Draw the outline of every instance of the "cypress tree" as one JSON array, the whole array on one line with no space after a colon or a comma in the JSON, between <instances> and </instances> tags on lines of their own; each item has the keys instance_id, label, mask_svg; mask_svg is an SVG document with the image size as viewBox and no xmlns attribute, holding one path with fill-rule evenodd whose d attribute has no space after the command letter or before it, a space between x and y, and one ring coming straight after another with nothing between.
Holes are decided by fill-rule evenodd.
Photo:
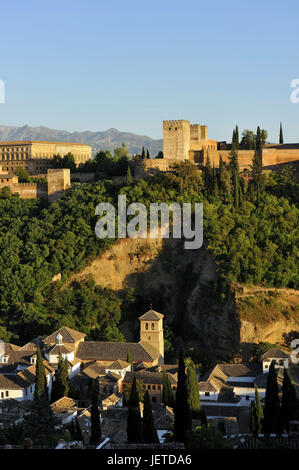
<instances>
[{"instance_id":1,"label":"cypress tree","mask_svg":"<svg viewBox=\"0 0 299 470\"><path fill-rule=\"evenodd\" d=\"M279 393L277 381L277 377L273 360L270 366L268 375L267 379L267 383L265 400L264 415L264 423L263 428L265 433L280 433L282 429L281 428L281 422L280 403L278 393Z\"/></svg>"},{"instance_id":2,"label":"cypress tree","mask_svg":"<svg viewBox=\"0 0 299 470\"><path fill-rule=\"evenodd\" d=\"M146 157L148 159L150 159L150 154L148 149L147 148Z\"/></svg>"},{"instance_id":3,"label":"cypress tree","mask_svg":"<svg viewBox=\"0 0 299 470\"><path fill-rule=\"evenodd\" d=\"M239 191L240 185L239 166L238 157L238 152L235 146L233 144L229 157L229 167L231 178L233 190L233 195L234 207L238 209L240 202L240 195Z\"/></svg>"},{"instance_id":4,"label":"cypress tree","mask_svg":"<svg viewBox=\"0 0 299 470\"><path fill-rule=\"evenodd\" d=\"M132 184L133 182L132 174L131 173L130 167L129 165L127 169L126 180L126 184L127 186Z\"/></svg>"},{"instance_id":5,"label":"cypress tree","mask_svg":"<svg viewBox=\"0 0 299 470\"><path fill-rule=\"evenodd\" d=\"M141 158L144 159L145 159L146 154L145 153L145 149L143 145L142 149Z\"/></svg>"},{"instance_id":6,"label":"cypress tree","mask_svg":"<svg viewBox=\"0 0 299 470\"><path fill-rule=\"evenodd\" d=\"M128 350L127 357L127 361L130 365L131 363L131 372L133 369L133 363L131 354L130 350Z\"/></svg>"},{"instance_id":7,"label":"cypress tree","mask_svg":"<svg viewBox=\"0 0 299 470\"><path fill-rule=\"evenodd\" d=\"M207 154L206 162L203 169L203 174L205 186L206 190L208 194L212 194L213 192L213 177L211 164L209 156L209 154Z\"/></svg>"},{"instance_id":8,"label":"cypress tree","mask_svg":"<svg viewBox=\"0 0 299 470\"><path fill-rule=\"evenodd\" d=\"M236 147L238 151L239 147L239 141L240 143L239 137L239 133L238 124L236 127Z\"/></svg>"},{"instance_id":9,"label":"cypress tree","mask_svg":"<svg viewBox=\"0 0 299 470\"><path fill-rule=\"evenodd\" d=\"M251 184L253 188L254 192L256 196L257 204L258 206L260 203L261 197L261 193L263 189L264 185L264 178L262 166L262 162L260 157L260 153L257 148L255 151L251 167Z\"/></svg>"},{"instance_id":10,"label":"cypress tree","mask_svg":"<svg viewBox=\"0 0 299 470\"><path fill-rule=\"evenodd\" d=\"M84 441L81 429L80 424L77 417L75 419L75 439L76 441L80 441L84 442Z\"/></svg>"},{"instance_id":11,"label":"cypress tree","mask_svg":"<svg viewBox=\"0 0 299 470\"><path fill-rule=\"evenodd\" d=\"M289 430L289 421L299 419L299 401L296 394L296 389L293 383L288 372L284 367L284 373L282 391L282 398L281 402L282 408L282 420L284 428L288 433Z\"/></svg>"},{"instance_id":12,"label":"cypress tree","mask_svg":"<svg viewBox=\"0 0 299 470\"><path fill-rule=\"evenodd\" d=\"M152 407L148 391L146 391L144 397L144 406L142 424L143 422L143 438L145 443L158 443L159 441L156 429L155 428Z\"/></svg>"},{"instance_id":13,"label":"cypress tree","mask_svg":"<svg viewBox=\"0 0 299 470\"><path fill-rule=\"evenodd\" d=\"M37 351L36 370L35 381L35 385L34 396L39 397L43 397L48 398L48 394L46 377L44 365L42 355L40 348L38 346Z\"/></svg>"},{"instance_id":14,"label":"cypress tree","mask_svg":"<svg viewBox=\"0 0 299 470\"><path fill-rule=\"evenodd\" d=\"M187 374L186 383L188 398L188 404L191 415L191 417L196 418L200 418L200 410L201 408L199 391L197 378L196 375L196 368L194 363L191 359L187 367Z\"/></svg>"},{"instance_id":15,"label":"cypress tree","mask_svg":"<svg viewBox=\"0 0 299 470\"><path fill-rule=\"evenodd\" d=\"M168 375L168 374L164 369L163 371L163 390L162 401L164 405L165 406L169 406L173 408L174 406L174 399L173 390L172 390Z\"/></svg>"},{"instance_id":16,"label":"cypress tree","mask_svg":"<svg viewBox=\"0 0 299 470\"><path fill-rule=\"evenodd\" d=\"M221 192L222 192L224 188L223 179L223 174L224 170L222 157L220 153L219 162L219 188Z\"/></svg>"},{"instance_id":17,"label":"cypress tree","mask_svg":"<svg viewBox=\"0 0 299 470\"><path fill-rule=\"evenodd\" d=\"M264 420L263 409L260 400L260 398L257 386L255 384L255 395L256 415L256 431L257 433L261 433L263 428L263 418Z\"/></svg>"},{"instance_id":18,"label":"cypress tree","mask_svg":"<svg viewBox=\"0 0 299 470\"><path fill-rule=\"evenodd\" d=\"M212 175L213 187L213 195L216 196L218 195L218 189L219 189L218 187L217 174L215 166L213 165Z\"/></svg>"},{"instance_id":19,"label":"cypress tree","mask_svg":"<svg viewBox=\"0 0 299 470\"><path fill-rule=\"evenodd\" d=\"M284 142L283 132L282 123L280 123L280 127L279 142L281 144L285 143Z\"/></svg>"},{"instance_id":20,"label":"cypress tree","mask_svg":"<svg viewBox=\"0 0 299 470\"><path fill-rule=\"evenodd\" d=\"M174 434L176 442L185 442L186 436L187 431L191 429L191 418L188 403L188 396L186 384L185 364L182 349L179 355L178 376L178 380L175 403L174 412L175 416L174 425Z\"/></svg>"},{"instance_id":21,"label":"cypress tree","mask_svg":"<svg viewBox=\"0 0 299 470\"><path fill-rule=\"evenodd\" d=\"M255 401L251 401L250 408L250 414L249 425L249 429L250 433L254 434L258 434L256 432L257 425L256 416L257 416L256 409L256 405Z\"/></svg>"},{"instance_id":22,"label":"cypress tree","mask_svg":"<svg viewBox=\"0 0 299 470\"><path fill-rule=\"evenodd\" d=\"M59 399L63 397L67 397L69 392L68 373L68 364L67 360L62 358L60 353L58 361L58 366L55 372L54 380L52 388L51 397L51 401L52 403Z\"/></svg>"},{"instance_id":23,"label":"cypress tree","mask_svg":"<svg viewBox=\"0 0 299 470\"><path fill-rule=\"evenodd\" d=\"M91 398L91 435L90 442L91 444L95 444L97 445L100 441L102 433L101 430L100 416L99 407L99 392L98 383L94 378L92 382L91 393L92 391Z\"/></svg>"},{"instance_id":24,"label":"cypress tree","mask_svg":"<svg viewBox=\"0 0 299 470\"><path fill-rule=\"evenodd\" d=\"M136 381L136 377L134 376L131 392L128 405L127 431L127 439L128 443L143 443L143 434L142 423L139 404L139 396Z\"/></svg>"},{"instance_id":25,"label":"cypress tree","mask_svg":"<svg viewBox=\"0 0 299 470\"><path fill-rule=\"evenodd\" d=\"M255 147L258 152L260 152L262 149L262 135L260 127L258 126L257 130L256 137Z\"/></svg>"},{"instance_id":26,"label":"cypress tree","mask_svg":"<svg viewBox=\"0 0 299 470\"><path fill-rule=\"evenodd\" d=\"M259 434L262 432L263 426L263 412L257 387L255 385L255 401L251 401L250 420L249 426L251 434Z\"/></svg>"},{"instance_id":27,"label":"cypress tree","mask_svg":"<svg viewBox=\"0 0 299 470\"><path fill-rule=\"evenodd\" d=\"M73 418L69 426L69 430L71 437L71 438L74 442L76 439L76 432L75 421Z\"/></svg>"}]
</instances>

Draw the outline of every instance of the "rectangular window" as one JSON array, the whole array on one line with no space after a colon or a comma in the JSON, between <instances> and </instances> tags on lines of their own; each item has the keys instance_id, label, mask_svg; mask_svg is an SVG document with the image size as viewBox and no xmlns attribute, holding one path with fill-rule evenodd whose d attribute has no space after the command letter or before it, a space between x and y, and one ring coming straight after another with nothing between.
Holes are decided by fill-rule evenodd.
<instances>
[{"instance_id":1,"label":"rectangular window","mask_svg":"<svg viewBox=\"0 0 299 470\"><path fill-rule=\"evenodd\" d=\"M205 396L210 396L210 392L205 392Z\"/></svg>"}]
</instances>

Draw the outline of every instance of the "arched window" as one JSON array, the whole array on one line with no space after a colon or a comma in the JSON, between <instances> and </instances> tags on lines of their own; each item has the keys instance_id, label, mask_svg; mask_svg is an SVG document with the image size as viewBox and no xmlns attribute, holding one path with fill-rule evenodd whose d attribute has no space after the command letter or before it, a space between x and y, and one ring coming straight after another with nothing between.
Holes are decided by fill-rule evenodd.
<instances>
[{"instance_id":1,"label":"arched window","mask_svg":"<svg viewBox=\"0 0 299 470\"><path fill-rule=\"evenodd\" d=\"M148 323L145 324L145 329L148 330Z\"/></svg>"},{"instance_id":2,"label":"arched window","mask_svg":"<svg viewBox=\"0 0 299 470\"><path fill-rule=\"evenodd\" d=\"M151 329L154 330L154 323L151 324Z\"/></svg>"}]
</instances>

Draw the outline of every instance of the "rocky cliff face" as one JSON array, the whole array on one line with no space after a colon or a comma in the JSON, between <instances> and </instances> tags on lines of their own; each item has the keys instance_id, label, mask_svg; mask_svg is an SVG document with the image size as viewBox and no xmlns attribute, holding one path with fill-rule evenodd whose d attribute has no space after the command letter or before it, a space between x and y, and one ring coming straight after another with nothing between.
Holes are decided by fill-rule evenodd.
<instances>
[{"instance_id":1,"label":"rocky cliff face","mask_svg":"<svg viewBox=\"0 0 299 470\"><path fill-rule=\"evenodd\" d=\"M248 359L253 343L268 342L280 344L284 343L284 336L292 331L299 331L298 292L275 289L270 290L259 288L249 289L243 286L232 286L232 290L224 296L221 292L221 287L212 256L206 249L194 250L184 250L181 240L169 240L127 239L121 241L100 257L93 260L91 264L73 278L81 280L91 275L98 284L120 290L127 286L135 288L137 292L150 301L155 309L164 312L167 322L187 346L206 350L217 359L228 360L239 358ZM126 328L128 339L130 339L130 328Z\"/></svg>"}]
</instances>

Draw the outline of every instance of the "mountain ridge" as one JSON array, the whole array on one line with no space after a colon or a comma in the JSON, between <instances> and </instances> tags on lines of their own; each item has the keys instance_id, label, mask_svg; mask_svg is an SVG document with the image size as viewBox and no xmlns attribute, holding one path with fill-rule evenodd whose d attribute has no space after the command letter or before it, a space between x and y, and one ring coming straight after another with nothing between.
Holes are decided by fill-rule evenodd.
<instances>
[{"instance_id":1,"label":"mountain ridge","mask_svg":"<svg viewBox=\"0 0 299 470\"><path fill-rule=\"evenodd\" d=\"M38 126L32 127L28 125L20 126L12 126L0 125L0 141L35 140L58 141L65 142L84 143L92 147L93 154L100 150L108 150L112 151L117 147L121 146L122 142L125 142L130 154L140 153L143 146L148 149L152 157L156 156L163 146L162 139L155 140L147 136L135 134L127 131L120 131L115 128L110 128L105 131L88 131L90 130L69 132L69 131L53 129L45 126Z\"/></svg>"}]
</instances>

